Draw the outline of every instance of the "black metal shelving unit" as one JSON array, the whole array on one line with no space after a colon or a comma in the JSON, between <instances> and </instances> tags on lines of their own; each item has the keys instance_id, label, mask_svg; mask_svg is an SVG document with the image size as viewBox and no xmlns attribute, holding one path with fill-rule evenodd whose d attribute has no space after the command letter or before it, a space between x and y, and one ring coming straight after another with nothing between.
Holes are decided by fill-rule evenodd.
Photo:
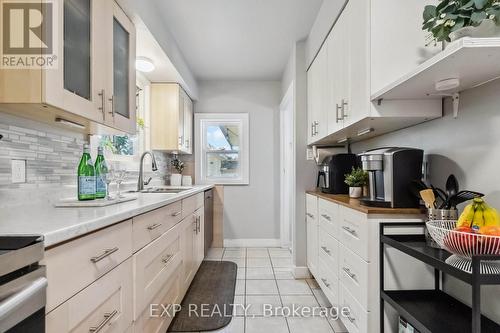
<instances>
[{"instance_id":1,"label":"black metal shelving unit","mask_svg":"<svg viewBox=\"0 0 500 333\"><path fill-rule=\"evenodd\" d=\"M425 227L424 223L380 223L380 295L381 299L380 306L380 331L384 333L384 302L388 303L416 329L422 333L441 333L445 332L468 333L500 333L500 325L482 315L480 308L481 297L480 293L482 285L495 285L500 284L500 275L486 274L480 274L480 265L482 261L495 260L500 260L500 255L474 256L472 260L472 274L450 265L445 262L451 254L444 250L433 248L427 245L424 235L403 235L385 234L386 228L409 227ZM434 267L434 290L384 290L384 246L392 247L416 259ZM454 277L472 286L472 307L466 305L440 290L442 273Z\"/></svg>"}]
</instances>

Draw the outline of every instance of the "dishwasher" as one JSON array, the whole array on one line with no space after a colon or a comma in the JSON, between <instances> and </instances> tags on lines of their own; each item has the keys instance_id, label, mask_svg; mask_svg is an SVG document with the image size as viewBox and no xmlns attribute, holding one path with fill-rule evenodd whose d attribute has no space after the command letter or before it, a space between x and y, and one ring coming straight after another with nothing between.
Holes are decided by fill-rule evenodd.
<instances>
[{"instance_id":1,"label":"dishwasher","mask_svg":"<svg viewBox=\"0 0 500 333\"><path fill-rule=\"evenodd\" d=\"M214 200L213 195L214 191L211 189L204 192L204 253L206 258L208 250L211 246L213 239L213 204Z\"/></svg>"}]
</instances>

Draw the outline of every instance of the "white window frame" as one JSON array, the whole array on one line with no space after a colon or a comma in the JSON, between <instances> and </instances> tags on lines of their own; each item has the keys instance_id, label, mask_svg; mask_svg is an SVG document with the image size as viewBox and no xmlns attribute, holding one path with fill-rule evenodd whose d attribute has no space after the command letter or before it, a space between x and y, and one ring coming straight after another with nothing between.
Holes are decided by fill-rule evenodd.
<instances>
[{"instance_id":1,"label":"white window frame","mask_svg":"<svg viewBox=\"0 0 500 333\"><path fill-rule=\"evenodd\" d=\"M197 183L202 184L233 185L249 185L249 118L248 113L195 113L195 158L196 162L195 170ZM206 163L207 159L206 138L206 130L208 125L221 124L227 124L230 123L237 123L240 129L240 145L239 149L240 175L236 178L208 178ZM220 153L227 153L227 151L221 150ZM209 152L215 152L213 150Z\"/></svg>"}]
</instances>

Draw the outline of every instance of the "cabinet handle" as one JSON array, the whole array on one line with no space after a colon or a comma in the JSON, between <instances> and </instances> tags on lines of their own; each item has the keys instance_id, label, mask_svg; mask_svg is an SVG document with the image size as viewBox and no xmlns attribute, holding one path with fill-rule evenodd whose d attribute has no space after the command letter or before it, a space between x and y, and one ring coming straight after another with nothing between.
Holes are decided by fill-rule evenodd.
<instances>
[{"instance_id":1,"label":"cabinet handle","mask_svg":"<svg viewBox=\"0 0 500 333\"><path fill-rule=\"evenodd\" d=\"M323 278L321 279L326 286L326 287L330 288L330 284L329 284L327 279Z\"/></svg>"},{"instance_id":2,"label":"cabinet handle","mask_svg":"<svg viewBox=\"0 0 500 333\"><path fill-rule=\"evenodd\" d=\"M331 252L326 246L321 246L321 247L323 250L324 251L328 254L329 254L330 256Z\"/></svg>"},{"instance_id":3,"label":"cabinet handle","mask_svg":"<svg viewBox=\"0 0 500 333\"><path fill-rule=\"evenodd\" d=\"M312 122L311 125L311 136L312 136L316 135L314 133L314 122Z\"/></svg>"},{"instance_id":4,"label":"cabinet handle","mask_svg":"<svg viewBox=\"0 0 500 333\"><path fill-rule=\"evenodd\" d=\"M162 260L163 263L165 264L169 263L174 256L175 255L170 254L168 255L164 258Z\"/></svg>"},{"instance_id":5,"label":"cabinet handle","mask_svg":"<svg viewBox=\"0 0 500 333\"><path fill-rule=\"evenodd\" d=\"M97 109L101 110L101 111L103 115L103 120L105 120L105 113L106 115L105 108L105 100L106 102L105 95L105 91L103 88L98 94L101 98L101 106Z\"/></svg>"},{"instance_id":6,"label":"cabinet handle","mask_svg":"<svg viewBox=\"0 0 500 333\"><path fill-rule=\"evenodd\" d=\"M196 219L193 223L194 227L193 231L197 234L198 234L197 221Z\"/></svg>"},{"instance_id":7,"label":"cabinet handle","mask_svg":"<svg viewBox=\"0 0 500 333\"><path fill-rule=\"evenodd\" d=\"M154 224L147 227L147 229L151 231L152 230L156 229L162 225L163 224Z\"/></svg>"},{"instance_id":8,"label":"cabinet handle","mask_svg":"<svg viewBox=\"0 0 500 333\"><path fill-rule=\"evenodd\" d=\"M184 141L183 136L179 136L179 146L182 146Z\"/></svg>"},{"instance_id":9,"label":"cabinet handle","mask_svg":"<svg viewBox=\"0 0 500 333\"><path fill-rule=\"evenodd\" d=\"M336 104L336 123L337 123L342 120L344 119L341 117L339 117L339 112L342 108L343 107L338 105L340 104Z\"/></svg>"},{"instance_id":10,"label":"cabinet handle","mask_svg":"<svg viewBox=\"0 0 500 333\"><path fill-rule=\"evenodd\" d=\"M314 136L315 136L319 133L318 129L319 123L318 121L314 121Z\"/></svg>"},{"instance_id":11,"label":"cabinet handle","mask_svg":"<svg viewBox=\"0 0 500 333\"><path fill-rule=\"evenodd\" d=\"M116 248L108 249L104 250L104 251L101 255L92 257L90 260L92 263L96 263L100 261L114 253L118 251L119 249L118 247L114 247Z\"/></svg>"},{"instance_id":12,"label":"cabinet handle","mask_svg":"<svg viewBox=\"0 0 500 333\"><path fill-rule=\"evenodd\" d=\"M197 222L197 231L200 232L201 232L201 216L197 216L196 220Z\"/></svg>"},{"instance_id":13,"label":"cabinet handle","mask_svg":"<svg viewBox=\"0 0 500 333\"><path fill-rule=\"evenodd\" d=\"M181 211L176 212L171 214L172 217L176 217L180 215L181 213Z\"/></svg>"},{"instance_id":14,"label":"cabinet handle","mask_svg":"<svg viewBox=\"0 0 500 333\"><path fill-rule=\"evenodd\" d=\"M184 147L188 149L189 147L189 139L187 139L185 141L186 145L185 146L187 147Z\"/></svg>"},{"instance_id":15,"label":"cabinet handle","mask_svg":"<svg viewBox=\"0 0 500 333\"><path fill-rule=\"evenodd\" d=\"M349 268L345 267L342 268L345 273L352 279L356 281L357 281L356 274L352 273Z\"/></svg>"},{"instance_id":16,"label":"cabinet handle","mask_svg":"<svg viewBox=\"0 0 500 333\"><path fill-rule=\"evenodd\" d=\"M330 216L326 214L322 214L321 216L326 219L326 220L331 221L331 217Z\"/></svg>"},{"instance_id":17,"label":"cabinet handle","mask_svg":"<svg viewBox=\"0 0 500 333\"><path fill-rule=\"evenodd\" d=\"M346 108L348 105L348 104L347 100L342 99L342 120L348 117L347 113L346 112Z\"/></svg>"},{"instance_id":18,"label":"cabinet handle","mask_svg":"<svg viewBox=\"0 0 500 333\"><path fill-rule=\"evenodd\" d=\"M311 218L314 218L314 215L310 213L306 213L306 217L307 216Z\"/></svg>"},{"instance_id":19,"label":"cabinet handle","mask_svg":"<svg viewBox=\"0 0 500 333\"><path fill-rule=\"evenodd\" d=\"M104 318L98 326L89 328L89 333L97 333L101 331L111 320L118 312L117 310L112 311L114 312L104 314Z\"/></svg>"},{"instance_id":20,"label":"cabinet handle","mask_svg":"<svg viewBox=\"0 0 500 333\"><path fill-rule=\"evenodd\" d=\"M357 236L357 234L355 230L350 228L346 226L342 226L343 229L349 233L354 236Z\"/></svg>"},{"instance_id":21,"label":"cabinet handle","mask_svg":"<svg viewBox=\"0 0 500 333\"><path fill-rule=\"evenodd\" d=\"M111 103L111 111L107 112L111 114L114 119L115 113L115 108L114 95L113 95L108 99Z\"/></svg>"}]
</instances>

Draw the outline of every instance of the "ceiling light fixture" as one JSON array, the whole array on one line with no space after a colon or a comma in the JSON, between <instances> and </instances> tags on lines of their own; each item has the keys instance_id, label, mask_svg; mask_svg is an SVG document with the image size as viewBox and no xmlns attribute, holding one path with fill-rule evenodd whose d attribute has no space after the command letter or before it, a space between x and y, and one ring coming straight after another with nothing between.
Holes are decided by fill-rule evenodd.
<instances>
[{"instance_id":1,"label":"ceiling light fixture","mask_svg":"<svg viewBox=\"0 0 500 333\"><path fill-rule=\"evenodd\" d=\"M136 70L143 72L151 72L155 70L155 66L152 60L146 57L137 57L136 60L135 67L136 65Z\"/></svg>"}]
</instances>

